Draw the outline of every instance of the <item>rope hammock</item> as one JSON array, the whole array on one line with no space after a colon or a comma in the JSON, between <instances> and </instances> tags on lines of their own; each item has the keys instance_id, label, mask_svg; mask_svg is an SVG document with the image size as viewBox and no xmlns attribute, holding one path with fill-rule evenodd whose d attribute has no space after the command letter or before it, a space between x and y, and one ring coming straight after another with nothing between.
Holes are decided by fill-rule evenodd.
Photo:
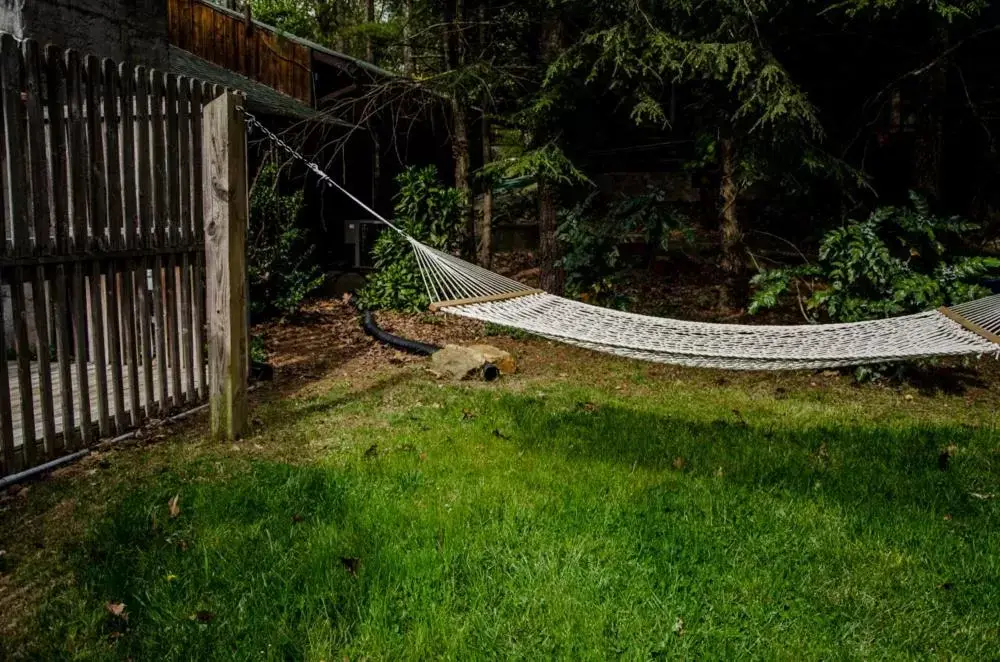
<instances>
[{"instance_id":1,"label":"rope hammock","mask_svg":"<svg viewBox=\"0 0 1000 662\"><path fill-rule=\"evenodd\" d=\"M412 247L433 310L518 329L553 340L611 354L655 362L712 368L754 370L819 369L937 357L991 354L1000 356L1000 294L952 307L899 317L854 323L774 326L702 323L654 317L603 308L548 294L487 270L419 242L370 208L262 125L247 112L248 122L311 169L324 183L340 191L407 240Z\"/></svg>"}]
</instances>

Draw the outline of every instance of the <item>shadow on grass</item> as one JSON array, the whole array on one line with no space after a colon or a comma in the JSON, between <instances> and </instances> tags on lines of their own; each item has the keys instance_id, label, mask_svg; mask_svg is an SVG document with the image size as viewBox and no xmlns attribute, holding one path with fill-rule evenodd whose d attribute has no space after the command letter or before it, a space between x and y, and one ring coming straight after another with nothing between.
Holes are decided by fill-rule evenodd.
<instances>
[{"instance_id":1,"label":"shadow on grass","mask_svg":"<svg viewBox=\"0 0 1000 662\"><path fill-rule=\"evenodd\" d=\"M773 417L763 424L746 421L740 411L731 411L710 422L694 421L637 408L581 403L569 410L551 411L550 402L506 394L491 405L513 442L536 453L554 453L571 460L607 463L666 471L680 471L696 477L717 478L755 490L837 500L848 506L877 512L895 508L913 508L951 514L982 513L985 503L969 494L973 492L1000 492L1000 481L990 467L1000 456L993 430L968 426L848 424L842 426L796 427Z\"/></svg>"},{"instance_id":2,"label":"shadow on grass","mask_svg":"<svg viewBox=\"0 0 1000 662\"><path fill-rule=\"evenodd\" d=\"M372 540L356 515L349 480L336 473L314 468L255 462L242 474L218 481L162 475L155 485L130 494L91 530L84 544L67 551L81 594L63 594L41 608L38 626L51 635L34 645L33 655L51 659L71 654L75 643L85 650L132 659L289 659L300 658L307 647L302 638L307 633L331 645L330 637L348 633L366 599L366 584L359 581L357 560L370 557ZM124 603L124 616L114 616L111 606ZM169 504L176 495L178 512L171 517Z\"/></svg>"}]
</instances>

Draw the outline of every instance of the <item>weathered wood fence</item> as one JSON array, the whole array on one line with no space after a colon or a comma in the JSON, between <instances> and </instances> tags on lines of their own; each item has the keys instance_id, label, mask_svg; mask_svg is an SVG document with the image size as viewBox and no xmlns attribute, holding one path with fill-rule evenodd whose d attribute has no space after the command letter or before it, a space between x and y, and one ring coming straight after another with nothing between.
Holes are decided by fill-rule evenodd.
<instances>
[{"instance_id":1,"label":"weathered wood fence","mask_svg":"<svg viewBox=\"0 0 1000 662\"><path fill-rule=\"evenodd\" d=\"M3 118L0 127L0 194L3 204L0 250L0 348L6 355L0 361L0 477L70 453L174 411L196 405L208 396L205 225L205 181L214 182L203 161L204 106L226 91L202 82L126 65L6 36L0 37L0 74Z\"/></svg>"}]
</instances>

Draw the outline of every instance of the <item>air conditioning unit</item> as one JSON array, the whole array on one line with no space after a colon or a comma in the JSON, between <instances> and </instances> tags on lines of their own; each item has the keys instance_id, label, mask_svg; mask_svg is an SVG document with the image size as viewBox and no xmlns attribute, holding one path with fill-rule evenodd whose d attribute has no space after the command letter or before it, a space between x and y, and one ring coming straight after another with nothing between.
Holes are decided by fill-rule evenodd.
<instances>
[{"instance_id":1,"label":"air conditioning unit","mask_svg":"<svg viewBox=\"0 0 1000 662\"><path fill-rule=\"evenodd\" d=\"M349 220L345 222L345 243L354 245L354 267L358 269L367 269L374 267L372 253L376 241L380 234L388 228L383 222L375 219L362 219L360 220Z\"/></svg>"}]
</instances>

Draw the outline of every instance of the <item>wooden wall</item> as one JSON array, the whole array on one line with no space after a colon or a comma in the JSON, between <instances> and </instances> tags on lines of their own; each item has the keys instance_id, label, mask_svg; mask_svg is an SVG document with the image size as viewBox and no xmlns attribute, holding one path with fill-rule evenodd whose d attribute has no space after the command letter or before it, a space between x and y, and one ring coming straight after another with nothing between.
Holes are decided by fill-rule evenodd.
<instances>
[{"instance_id":1,"label":"wooden wall","mask_svg":"<svg viewBox=\"0 0 1000 662\"><path fill-rule=\"evenodd\" d=\"M248 26L244 20L221 8L199 0L168 0L168 22L170 43L213 63L264 84L308 104L312 105L311 62L311 49L258 26Z\"/></svg>"}]
</instances>

